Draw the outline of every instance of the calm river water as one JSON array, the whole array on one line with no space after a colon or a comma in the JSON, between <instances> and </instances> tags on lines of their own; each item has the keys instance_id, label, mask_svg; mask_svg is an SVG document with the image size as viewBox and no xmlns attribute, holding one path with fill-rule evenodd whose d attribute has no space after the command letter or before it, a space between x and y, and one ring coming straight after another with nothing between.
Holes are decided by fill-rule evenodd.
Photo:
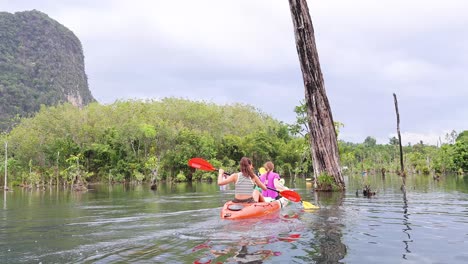
<instances>
[{"instance_id":1,"label":"calm river water","mask_svg":"<svg viewBox=\"0 0 468 264\"><path fill-rule=\"evenodd\" d=\"M313 193L310 184L299 178L294 185L288 178L285 183L300 193L303 200L320 205L320 210L304 211L298 203L285 207L278 218L249 221L229 221L220 219L220 209L224 202L234 196L231 190L220 191L216 184L203 183L162 185L155 191L150 190L149 186L93 185L89 191L82 193L51 189L43 191L32 191L15 189L11 192L0 192L0 263L351 263L468 263L468 177L448 176L436 181L429 176L409 176L406 183L407 188L406 195L400 190L401 178L395 175L389 175L384 179L379 176L368 176L368 180L377 194L371 198L356 195L356 190L361 189L365 179L358 175L346 178L347 190L345 194Z\"/></svg>"}]
</instances>

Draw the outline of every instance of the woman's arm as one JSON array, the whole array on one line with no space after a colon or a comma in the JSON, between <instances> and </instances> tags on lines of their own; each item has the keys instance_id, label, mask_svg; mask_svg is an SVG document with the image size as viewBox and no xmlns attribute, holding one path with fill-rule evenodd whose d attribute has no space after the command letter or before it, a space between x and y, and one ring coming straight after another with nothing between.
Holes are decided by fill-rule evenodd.
<instances>
[{"instance_id":1,"label":"woman's arm","mask_svg":"<svg viewBox=\"0 0 468 264\"><path fill-rule=\"evenodd\" d=\"M224 171L223 169L219 169L218 178L218 185L223 186L221 185L225 185L229 183L234 182L237 180L237 175L236 173L232 174L226 178L225 177Z\"/></svg>"},{"instance_id":2,"label":"woman's arm","mask_svg":"<svg viewBox=\"0 0 468 264\"><path fill-rule=\"evenodd\" d=\"M280 191L287 190L289 189L283 185L278 178L275 178L274 181L274 185L276 189Z\"/></svg>"},{"instance_id":3,"label":"woman's arm","mask_svg":"<svg viewBox=\"0 0 468 264\"><path fill-rule=\"evenodd\" d=\"M267 187L263 184L265 183L262 183L258 177L254 177L254 181L257 186L258 186L263 190L267 190Z\"/></svg>"}]
</instances>

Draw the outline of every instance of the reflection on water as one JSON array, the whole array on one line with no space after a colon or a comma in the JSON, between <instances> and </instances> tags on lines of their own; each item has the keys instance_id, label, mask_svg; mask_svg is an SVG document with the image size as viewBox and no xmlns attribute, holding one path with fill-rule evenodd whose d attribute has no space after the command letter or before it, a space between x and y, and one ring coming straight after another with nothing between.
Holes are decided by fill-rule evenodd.
<instances>
[{"instance_id":1,"label":"reflection on water","mask_svg":"<svg viewBox=\"0 0 468 264\"><path fill-rule=\"evenodd\" d=\"M279 218L275 219L263 219L236 221L225 220L221 222L218 230L201 243L195 246L192 250L201 254L195 263L263 263L263 261L271 261L284 262L290 259L292 255L283 253L286 248L293 247L294 242L300 239L305 227L299 219L299 215L291 210L285 210Z\"/></svg>"},{"instance_id":2,"label":"reflection on water","mask_svg":"<svg viewBox=\"0 0 468 264\"><path fill-rule=\"evenodd\" d=\"M369 198L355 195L356 190L362 189L362 175L347 176L347 193L314 193L304 180L298 178L295 183L286 183L298 191L304 200L320 205L320 210L303 211L298 204L292 204L284 209L279 218L243 221L221 220L219 216L221 205L233 196L232 190L220 191L216 184L201 183L185 184L159 184L157 190L152 190L147 186L101 185L93 186L88 192L78 193L66 190L57 192L55 188L40 191L17 189L1 194L3 208L0 212L0 258L2 263L216 263L397 263L405 262L418 263L468 263L468 249L465 242L468 237L468 180L460 177L442 177L439 181L423 176L409 176L406 182L406 192L401 191L401 178L395 175L387 174L385 178L368 174L368 182L377 194Z\"/></svg>"},{"instance_id":3,"label":"reflection on water","mask_svg":"<svg viewBox=\"0 0 468 264\"><path fill-rule=\"evenodd\" d=\"M316 253L311 256L313 261L317 263L339 263L345 256L347 251L346 246L342 241L343 234L342 225L341 223L343 218L344 212L342 208L342 204L344 196L342 193L319 193L318 198L319 202L330 205L323 210L318 210L317 214L318 214L319 221L314 221L311 223L314 233L316 244L314 248L316 248Z\"/></svg>"},{"instance_id":4,"label":"reflection on water","mask_svg":"<svg viewBox=\"0 0 468 264\"><path fill-rule=\"evenodd\" d=\"M405 245L405 253L403 253L403 259L407 260L407 253L412 253L409 249L409 243L414 242L411 240L411 236L409 231L412 230L410 226L409 216L408 209L408 202L406 194L406 177L402 177L403 184L401 188L403 196L403 226L404 224L403 232L407 235L407 239L402 241Z\"/></svg>"},{"instance_id":5,"label":"reflection on water","mask_svg":"<svg viewBox=\"0 0 468 264\"><path fill-rule=\"evenodd\" d=\"M272 249L269 249L269 245L282 241L285 242L292 242L297 240L300 236L300 234L292 234L290 235L285 235L274 237L244 238L240 240L222 241L212 241L201 244L193 248L193 251L204 250L205 252L203 256L195 261L195 263L209 263L213 262L216 263L220 262L225 263L263 263L263 261L269 260L273 257L278 257L282 255L281 251L276 251ZM276 261L280 261L280 259L275 259Z\"/></svg>"}]
</instances>

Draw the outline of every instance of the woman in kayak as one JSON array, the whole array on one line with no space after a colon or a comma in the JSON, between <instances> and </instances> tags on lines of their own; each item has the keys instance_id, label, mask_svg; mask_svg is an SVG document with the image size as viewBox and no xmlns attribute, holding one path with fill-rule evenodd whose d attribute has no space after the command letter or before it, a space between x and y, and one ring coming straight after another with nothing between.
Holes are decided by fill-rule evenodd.
<instances>
[{"instance_id":1,"label":"woman in kayak","mask_svg":"<svg viewBox=\"0 0 468 264\"><path fill-rule=\"evenodd\" d=\"M250 159L244 156L240 161L240 172L232 174L226 178L223 177L224 173L224 169L219 169L218 181L218 185L222 186L231 183L235 183L235 197L233 202L243 203L247 203L264 202L264 198L259 191L254 189L255 185L259 186L262 190L266 190L266 187L259 179L255 174L253 170L253 165Z\"/></svg>"},{"instance_id":2,"label":"woman in kayak","mask_svg":"<svg viewBox=\"0 0 468 264\"><path fill-rule=\"evenodd\" d=\"M260 181L267 187L281 191L285 189L285 188L280 182L280 177L278 173L274 172L274 166L273 162L269 161L264 164L264 168L266 168L266 173L262 174L260 177ZM263 189L262 195L265 197L269 197L273 199L275 199L279 196L278 192L273 191L268 189L264 190Z\"/></svg>"}]
</instances>

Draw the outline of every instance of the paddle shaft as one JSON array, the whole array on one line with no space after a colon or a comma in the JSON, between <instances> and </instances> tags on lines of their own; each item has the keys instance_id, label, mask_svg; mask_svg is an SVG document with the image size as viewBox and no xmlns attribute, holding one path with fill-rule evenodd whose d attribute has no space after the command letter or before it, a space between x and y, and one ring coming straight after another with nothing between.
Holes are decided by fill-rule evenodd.
<instances>
[{"instance_id":1,"label":"paddle shaft","mask_svg":"<svg viewBox=\"0 0 468 264\"><path fill-rule=\"evenodd\" d=\"M275 189L271 188L267 186L267 189L274 191L280 194L281 194L281 192Z\"/></svg>"},{"instance_id":2,"label":"paddle shaft","mask_svg":"<svg viewBox=\"0 0 468 264\"><path fill-rule=\"evenodd\" d=\"M304 201L300 199L299 201L295 201L297 202L301 202L303 206L307 209L318 208L318 207L308 202ZM273 191L274 191L280 194L280 196L282 192L272 188L268 187L266 188ZM288 198L287 196L286 198Z\"/></svg>"},{"instance_id":3,"label":"paddle shaft","mask_svg":"<svg viewBox=\"0 0 468 264\"><path fill-rule=\"evenodd\" d=\"M300 195L297 192L290 190L279 191L275 189L271 188L267 186L267 189L274 191L278 193L282 196L289 200L293 201L294 202L299 202L301 199Z\"/></svg>"}]
</instances>

